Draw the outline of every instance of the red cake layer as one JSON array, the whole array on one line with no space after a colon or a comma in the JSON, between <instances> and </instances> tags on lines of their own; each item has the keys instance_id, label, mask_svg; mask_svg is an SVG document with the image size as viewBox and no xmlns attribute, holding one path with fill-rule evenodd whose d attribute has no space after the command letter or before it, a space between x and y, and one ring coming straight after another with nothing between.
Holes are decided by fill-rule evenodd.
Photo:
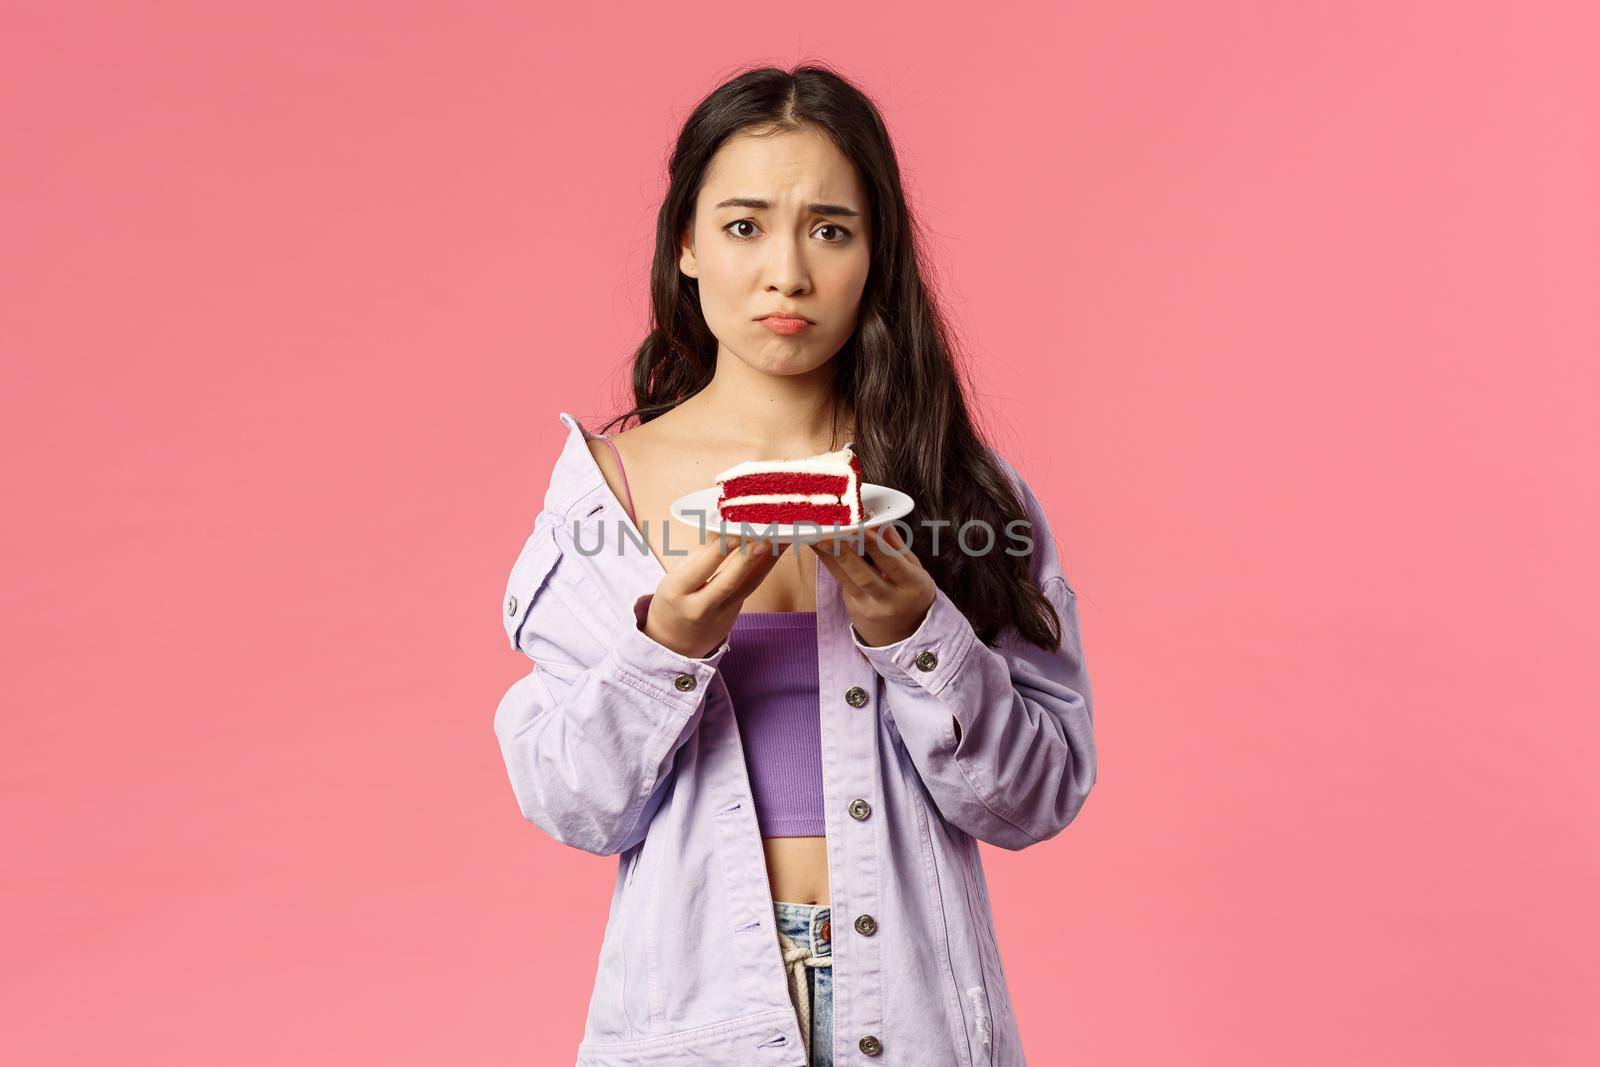
<instances>
[{"instance_id":1,"label":"red cake layer","mask_svg":"<svg viewBox=\"0 0 1600 1067\"><path fill-rule=\"evenodd\" d=\"M775 471L740 476L723 483L722 499L751 495L793 493L843 495L851 482L846 476Z\"/></svg>"},{"instance_id":2,"label":"red cake layer","mask_svg":"<svg viewBox=\"0 0 1600 1067\"><path fill-rule=\"evenodd\" d=\"M850 508L844 504L820 504L796 502L782 503L767 503L724 506L720 510L721 517L730 522L749 522L754 524L812 522L824 525L843 525L850 522Z\"/></svg>"}]
</instances>

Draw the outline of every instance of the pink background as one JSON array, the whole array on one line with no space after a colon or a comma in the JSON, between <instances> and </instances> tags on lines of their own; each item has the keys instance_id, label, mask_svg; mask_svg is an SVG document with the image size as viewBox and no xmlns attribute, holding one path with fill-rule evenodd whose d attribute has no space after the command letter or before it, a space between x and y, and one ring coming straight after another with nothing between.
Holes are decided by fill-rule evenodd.
<instances>
[{"instance_id":1,"label":"pink background","mask_svg":"<svg viewBox=\"0 0 1600 1067\"><path fill-rule=\"evenodd\" d=\"M983 419L1044 500L1080 596L1103 763L1095 796L1061 839L1015 855L985 846L1002 947L1031 1063L1050 1064L1589 1064L1600 1060L1595 642L1600 274L1597 21L1592 4L1308 4L897 5L75 4L51 1L4 6L0 260L4 525L4 1042L15 1064L571 1064L583 1023L615 863L559 847L520 819L490 728L497 699L529 663L507 649L498 616L505 577L537 509L568 409L594 428L613 410L645 312L645 272L665 153L687 109L743 63L824 58L860 80L883 106L980 384Z\"/></svg>"}]
</instances>

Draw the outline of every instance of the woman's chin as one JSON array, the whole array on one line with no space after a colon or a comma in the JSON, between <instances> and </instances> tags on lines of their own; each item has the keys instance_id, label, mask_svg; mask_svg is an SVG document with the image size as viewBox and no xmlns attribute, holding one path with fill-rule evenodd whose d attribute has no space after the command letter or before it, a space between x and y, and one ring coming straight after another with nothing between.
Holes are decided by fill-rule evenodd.
<instances>
[{"instance_id":1,"label":"woman's chin","mask_svg":"<svg viewBox=\"0 0 1600 1067\"><path fill-rule=\"evenodd\" d=\"M787 343L779 345L764 345L748 356L741 356L742 361L753 370L769 375L787 377L810 373L826 362L826 358L819 360L809 348Z\"/></svg>"}]
</instances>

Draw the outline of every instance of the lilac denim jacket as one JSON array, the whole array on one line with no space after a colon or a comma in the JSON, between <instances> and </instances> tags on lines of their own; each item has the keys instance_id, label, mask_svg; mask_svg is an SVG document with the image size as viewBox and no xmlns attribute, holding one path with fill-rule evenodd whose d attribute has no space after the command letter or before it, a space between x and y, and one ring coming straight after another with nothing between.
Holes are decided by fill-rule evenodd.
<instances>
[{"instance_id":1,"label":"lilac denim jacket","mask_svg":"<svg viewBox=\"0 0 1600 1067\"><path fill-rule=\"evenodd\" d=\"M587 448L590 431L562 411L568 431L540 511L510 574L500 613L509 644L535 663L499 702L493 725L522 815L560 843L619 860L577 1067L804 1067L806 1059L779 946L765 861L733 708L718 666L728 644L701 659L683 656L657 643L640 629L664 567L646 546ZM883 648L861 644L830 571L816 567L822 758L834 958L834 1064L918 1067L1017 1067L1026 1063L1002 965L977 840L1015 851L1054 837L1077 816L1097 776L1092 706L1075 602L1039 504L1010 463L1000 462L1018 486L1032 522L1032 577L1061 617L1060 651L1046 652L1008 630L989 648L942 589L914 634ZM680 525L674 551L696 547L698 533Z\"/></svg>"}]
</instances>

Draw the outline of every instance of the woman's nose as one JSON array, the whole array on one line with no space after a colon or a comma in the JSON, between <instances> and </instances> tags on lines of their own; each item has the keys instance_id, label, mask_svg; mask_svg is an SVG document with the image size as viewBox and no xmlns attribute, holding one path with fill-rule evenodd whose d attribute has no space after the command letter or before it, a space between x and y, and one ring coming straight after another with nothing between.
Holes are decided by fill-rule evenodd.
<instances>
[{"instance_id":1,"label":"woman's nose","mask_svg":"<svg viewBox=\"0 0 1600 1067\"><path fill-rule=\"evenodd\" d=\"M768 244L770 258L767 266L769 286L783 293L792 295L805 292L809 287L809 273L803 250L798 241L791 238L776 238Z\"/></svg>"}]
</instances>

